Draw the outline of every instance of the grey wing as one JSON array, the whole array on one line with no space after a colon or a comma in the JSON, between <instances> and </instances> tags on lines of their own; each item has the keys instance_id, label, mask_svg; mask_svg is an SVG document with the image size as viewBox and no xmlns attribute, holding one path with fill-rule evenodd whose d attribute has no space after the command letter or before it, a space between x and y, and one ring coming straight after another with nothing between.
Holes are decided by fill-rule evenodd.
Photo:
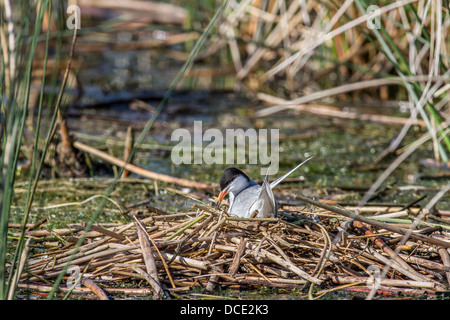
<instances>
[{"instance_id":1,"label":"grey wing","mask_svg":"<svg viewBox=\"0 0 450 320\"><path fill-rule=\"evenodd\" d=\"M276 216L278 208L276 199L275 198L269 181L267 176L263 183L258 197L258 201L260 202L259 208L259 212L257 217L272 217Z\"/></svg>"},{"instance_id":2,"label":"grey wing","mask_svg":"<svg viewBox=\"0 0 450 320\"><path fill-rule=\"evenodd\" d=\"M257 185L245 189L236 196L231 207L229 208L228 213L231 215L240 217L245 218L249 217L252 213L249 213L250 208L254 205L256 200L257 200L260 193L261 186Z\"/></svg>"}]
</instances>

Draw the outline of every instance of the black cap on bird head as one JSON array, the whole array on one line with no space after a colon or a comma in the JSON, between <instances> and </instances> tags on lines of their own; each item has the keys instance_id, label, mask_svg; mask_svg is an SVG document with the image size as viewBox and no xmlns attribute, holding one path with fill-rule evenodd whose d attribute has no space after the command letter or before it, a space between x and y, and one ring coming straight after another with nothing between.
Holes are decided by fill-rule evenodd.
<instances>
[{"instance_id":1,"label":"black cap on bird head","mask_svg":"<svg viewBox=\"0 0 450 320\"><path fill-rule=\"evenodd\" d=\"M250 182L250 178L244 173L240 170L236 168L227 168L223 173L220 180L220 189L221 191L218 198L216 205L217 206L220 204L228 192L230 185L238 176L242 176Z\"/></svg>"},{"instance_id":2,"label":"black cap on bird head","mask_svg":"<svg viewBox=\"0 0 450 320\"><path fill-rule=\"evenodd\" d=\"M231 182L235 179L240 175L244 177L248 180L250 180L248 176L243 172L240 170L236 168L227 168L223 173L220 179L220 190L222 191L228 187Z\"/></svg>"}]
</instances>

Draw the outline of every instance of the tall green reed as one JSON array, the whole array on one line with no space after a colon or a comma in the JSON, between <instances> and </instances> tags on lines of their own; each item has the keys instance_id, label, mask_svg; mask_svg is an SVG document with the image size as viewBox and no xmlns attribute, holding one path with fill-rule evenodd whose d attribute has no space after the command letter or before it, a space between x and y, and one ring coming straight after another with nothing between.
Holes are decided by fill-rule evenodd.
<instances>
[{"instance_id":1,"label":"tall green reed","mask_svg":"<svg viewBox=\"0 0 450 320\"><path fill-rule=\"evenodd\" d=\"M1 109L2 145L0 160L1 173L0 180L0 299L13 299L16 287L26 256L28 240L25 243L25 231L39 178L44 160L51 138L51 134L56 124L56 115L61 103L61 98L53 106L47 105L49 111L53 109L53 119L48 127L47 137L44 141L44 149L39 153L42 122L42 115L44 107L44 87L46 83L45 77L49 58L50 34L50 23L54 14L60 21L65 19L63 15L52 9L52 2L48 0L33 2L23 0L12 3L8 0L3 0L2 5L2 12L0 27L8 32L1 35L3 45L7 37L10 41L1 47L2 52L1 59L2 70L0 84L2 91ZM33 152L28 180L28 185L19 238L15 246L8 243L8 223L10 219L11 205L16 175L16 171L21 149L27 141L24 136L26 129L30 129L34 133ZM43 75L41 80L40 91L35 128L26 128L26 121L29 108L32 75L34 70L33 64L45 21L47 22L47 30L42 37L45 41L43 67ZM64 86L61 86L59 95L63 96ZM59 7L64 6L64 2L60 2ZM14 253L10 254L12 246ZM57 42L58 47L62 42Z\"/></svg>"}]
</instances>

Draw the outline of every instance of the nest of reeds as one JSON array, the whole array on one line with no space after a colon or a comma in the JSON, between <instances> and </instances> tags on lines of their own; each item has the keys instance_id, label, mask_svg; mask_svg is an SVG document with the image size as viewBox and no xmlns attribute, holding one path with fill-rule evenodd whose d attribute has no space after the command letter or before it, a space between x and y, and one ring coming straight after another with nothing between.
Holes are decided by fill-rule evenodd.
<instances>
[{"instance_id":1,"label":"nest of reeds","mask_svg":"<svg viewBox=\"0 0 450 320\"><path fill-rule=\"evenodd\" d=\"M101 299L119 297L149 296L159 299L177 298L195 288L204 290L204 294L214 294L216 289L253 290L265 287L292 289L298 298L307 297L315 299L337 290L348 290L383 295L395 295L399 294L427 296L448 290L450 275L450 261L449 257L450 237L446 229L426 225L409 234L404 232L410 230L379 221L381 217L390 218L421 211L415 208L401 209L387 206L377 220L368 218L363 207L358 219L346 217L351 211L342 208L316 203L320 206L284 206L278 218L236 218L214 208L194 205L191 212L169 214L147 206L146 216L132 212L129 223L107 227L82 223L57 232L61 242L66 244L32 256L28 262L28 268L19 280L19 287L34 292L49 292L60 274L65 275L57 288L61 291L88 295L94 293ZM36 238L52 235L48 230L30 230L27 235ZM370 226L371 220L379 222Z\"/></svg>"}]
</instances>

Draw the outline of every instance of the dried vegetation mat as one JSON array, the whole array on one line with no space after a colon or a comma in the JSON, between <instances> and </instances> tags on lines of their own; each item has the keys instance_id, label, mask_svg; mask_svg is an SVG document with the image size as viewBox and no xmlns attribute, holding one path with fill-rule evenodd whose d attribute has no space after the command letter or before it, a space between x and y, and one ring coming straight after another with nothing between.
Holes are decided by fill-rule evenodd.
<instances>
[{"instance_id":1,"label":"dried vegetation mat","mask_svg":"<svg viewBox=\"0 0 450 320\"><path fill-rule=\"evenodd\" d=\"M267 287L288 289L295 298L330 298L329 293L342 290L372 294L376 298L401 295L412 297L432 297L449 290L450 270L449 248L450 239L448 222L438 226L430 222L432 217L428 211L414 231L394 219L412 222L407 218L420 213L424 209L390 207L378 208L364 207L355 212L350 208L329 205L311 200L307 206L283 205L278 218L236 218L214 208L194 205L190 212L169 214L148 206L143 210L132 212L129 223L105 226L81 224L70 225L68 229L52 231L35 229L27 232L33 243L45 247L45 252L34 254L29 258L18 284L22 290L45 296L51 289L60 274L64 275L58 287L60 293L81 294L88 298L109 299L143 297L158 299L172 299L205 296L218 298L222 289L255 290ZM50 247L44 243L57 236L58 246Z\"/></svg>"}]
</instances>

